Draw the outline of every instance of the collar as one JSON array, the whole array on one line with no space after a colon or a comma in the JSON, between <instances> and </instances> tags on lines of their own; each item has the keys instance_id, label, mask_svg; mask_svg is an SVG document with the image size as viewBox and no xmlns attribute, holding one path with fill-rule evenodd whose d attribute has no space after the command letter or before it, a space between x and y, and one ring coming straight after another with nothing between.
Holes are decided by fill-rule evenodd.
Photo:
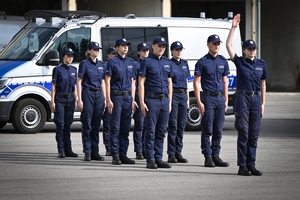
<instances>
[{"instance_id":1,"label":"collar","mask_svg":"<svg viewBox=\"0 0 300 200\"><path fill-rule=\"evenodd\" d=\"M172 56L171 61L178 65L181 63L181 58L179 61L173 57Z\"/></svg>"}]
</instances>

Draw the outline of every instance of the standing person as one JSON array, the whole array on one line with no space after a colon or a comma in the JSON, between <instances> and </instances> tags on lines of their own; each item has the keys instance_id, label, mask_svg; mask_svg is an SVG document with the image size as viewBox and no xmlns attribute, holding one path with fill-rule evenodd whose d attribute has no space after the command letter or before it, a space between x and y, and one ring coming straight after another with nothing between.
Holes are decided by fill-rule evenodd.
<instances>
[{"instance_id":1,"label":"standing person","mask_svg":"<svg viewBox=\"0 0 300 200\"><path fill-rule=\"evenodd\" d=\"M134 85L133 79L134 75L134 60L126 56L129 48L130 43L124 38L119 38L115 43L116 50L118 51L118 55L110 59L108 62L106 74L107 104L109 113L111 113L110 124L110 135L112 160L112 164L116 165L127 164L135 164L135 161L127 157L127 152L129 144L129 135L131 123L131 115L133 107L133 98L135 90Z\"/></svg>"},{"instance_id":2,"label":"standing person","mask_svg":"<svg viewBox=\"0 0 300 200\"><path fill-rule=\"evenodd\" d=\"M205 158L204 167L213 167L218 166L225 167L229 166L229 162L223 162L219 156L221 147L222 132L225 119L225 113L228 107L228 85L227 76L229 73L229 67L226 58L218 54L220 47L221 40L220 40L219 36L214 34L209 36L207 40L208 52L205 56L198 60L195 66L194 81L194 91L202 117L201 125L202 123L201 145L202 153ZM200 96L200 82L203 91ZM211 143L210 140L211 135L212 136Z\"/></svg>"},{"instance_id":3,"label":"standing person","mask_svg":"<svg viewBox=\"0 0 300 200\"><path fill-rule=\"evenodd\" d=\"M183 143L183 138L187 117L187 111L189 103L188 78L190 74L189 66L187 60L181 59L183 47L182 42L176 41L171 44L170 50L171 49L172 56L171 60L173 73L172 81L173 89L172 104L172 108L169 116L168 135L168 148L167 152L169 156L168 157L168 163L187 163L188 159L184 158L181 153L182 153Z\"/></svg>"},{"instance_id":4,"label":"standing person","mask_svg":"<svg viewBox=\"0 0 300 200\"><path fill-rule=\"evenodd\" d=\"M146 42L142 42L137 45L137 49L139 56L140 59L136 63L136 70L135 68L136 76L136 84L135 101L137 105L134 109L133 119L134 119L133 137L134 145L134 150L136 153L136 159L143 160L144 148L144 136L143 132L144 128L144 117L141 111L140 106L138 91L138 76L140 68L140 62L146 58L148 57L150 48L148 44Z\"/></svg>"},{"instance_id":5,"label":"standing person","mask_svg":"<svg viewBox=\"0 0 300 200\"><path fill-rule=\"evenodd\" d=\"M82 135L83 151L85 154L84 161L88 161L95 160L104 161L104 157L99 154L99 132L102 115L105 107L105 80L104 82L106 68L105 63L97 59L99 55L99 51L101 48L99 43L91 41L88 45L88 49L86 53L87 59L83 60L79 65L78 78L77 84L78 94L78 105L81 111L80 119L82 124Z\"/></svg>"},{"instance_id":6,"label":"standing person","mask_svg":"<svg viewBox=\"0 0 300 200\"><path fill-rule=\"evenodd\" d=\"M171 109L172 95L172 70L170 61L162 55L165 51L167 44L164 38L158 37L153 40L152 46L153 50L153 54L146 58L141 62L139 76L139 85L138 89L140 101L141 110L145 118L144 120L145 138L145 151L147 163L147 168L151 169L164 168L171 168L170 164L162 160L163 154L164 139L166 134L170 109Z\"/></svg>"},{"instance_id":7,"label":"standing person","mask_svg":"<svg viewBox=\"0 0 300 200\"><path fill-rule=\"evenodd\" d=\"M69 48L66 48L61 52L62 56L63 63L53 69L52 78L52 87L51 98L52 110L54 113L54 122L56 125L56 138L59 158L72 157L78 157L78 154L74 153L72 149L70 137L71 125L73 122L73 116L76 106L76 102L77 96L76 87L77 71L76 67L71 65L75 54L73 50Z\"/></svg>"},{"instance_id":8,"label":"standing person","mask_svg":"<svg viewBox=\"0 0 300 200\"><path fill-rule=\"evenodd\" d=\"M106 107L102 117L103 125L103 144L105 145L106 153L105 155L107 156L111 156L110 143L110 128L109 123L110 119L110 115L108 111L108 108ZM117 52L114 46L112 46L107 49L108 59L108 60L112 58L117 55Z\"/></svg>"},{"instance_id":9,"label":"standing person","mask_svg":"<svg viewBox=\"0 0 300 200\"><path fill-rule=\"evenodd\" d=\"M250 176L251 175L262 176L262 171L256 169L256 157L257 143L261 126L262 116L264 112L266 91L267 68L266 61L256 58L256 51L257 47L254 41L250 39L244 42L242 47L245 57L237 55L232 47L232 41L236 27L239 26L240 20L240 14L237 14L232 21L232 27L229 33L226 43L227 50L231 60L235 63L237 70L237 89L235 103L235 127L238 132L237 148L237 155L238 159L237 164L239 166L238 175Z\"/></svg>"}]
</instances>

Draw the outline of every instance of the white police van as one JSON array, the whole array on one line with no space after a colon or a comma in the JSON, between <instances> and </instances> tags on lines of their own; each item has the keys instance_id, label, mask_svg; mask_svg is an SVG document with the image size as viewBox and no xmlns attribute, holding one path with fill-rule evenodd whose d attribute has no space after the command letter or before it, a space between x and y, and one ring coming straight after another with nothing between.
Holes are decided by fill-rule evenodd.
<instances>
[{"instance_id":1,"label":"white police van","mask_svg":"<svg viewBox=\"0 0 300 200\"><path fill-rule=\"evenodd\" d=\"M217 19L188 18L136 17L132 14L122 17L108 17L104 14L92 11L56 11L34 10L26 13L25 17L29 22L13 39L0 54L0 128L4 127L7 123L11 123L17 131L24 133L37 133L43 128L46 121L52 121L53 116L50 105L51 77L53 68L60 63L59 52L66 47L72 48L76 54L72 65L78 66L79 62L85 59L85 53L87 49L87 44L91 41L98 41L104 49L99 59L107 62L107 54L105 50L115 42L118 38L123 37L132 43L129 50L128 56L136 60L138 59L136 49L137 44L142 41L152 42L155 37L160 36L166 38L169 44L177 40L182 42L185 48L183 52L183 58L188 60L192 75L194 71L194 66L197 60L208 52L206 44L207 37L212 34L218 34L224 43L231 26L231 22L227 19ZM189 84L190 96L190 106L188 114L187 130L198 130L201 125L201 118L193 90L193 77L191 75ZM229 61L231 73L229 77L230 98L228 114L233 114L233 94L236 88L235 73L235 65ZM237 53L242 55L240 34L234 34L233 45ZM229 58L223 42L219 53ZM74 118L79 119L80 113L75 111ZM170 57L169 47L164 56Z\"/></svg>"}]
</instances>

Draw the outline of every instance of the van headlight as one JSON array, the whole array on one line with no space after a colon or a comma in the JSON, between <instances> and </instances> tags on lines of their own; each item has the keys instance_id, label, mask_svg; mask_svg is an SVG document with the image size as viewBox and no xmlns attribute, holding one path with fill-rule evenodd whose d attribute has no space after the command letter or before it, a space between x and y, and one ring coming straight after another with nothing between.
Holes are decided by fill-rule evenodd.
<instances>
[{"instance_id":1,"label":"van headlight","mask_svg":"<svg viewBox=\"0 0 300 200\"><path fill-rule=\"evenodd\" d=\"M0 79L0 90L4 89L10 82L11 80L11 78L6 79L8 78L4 79Z\"/></svg>"}]
</instances>

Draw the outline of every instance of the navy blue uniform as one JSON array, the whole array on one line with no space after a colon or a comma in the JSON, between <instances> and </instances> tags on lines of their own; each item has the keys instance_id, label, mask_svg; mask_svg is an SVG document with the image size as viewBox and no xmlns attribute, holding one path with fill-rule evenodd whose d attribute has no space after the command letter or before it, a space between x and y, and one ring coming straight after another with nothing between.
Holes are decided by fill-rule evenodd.
<instances>
[{"instance_id":1,"label":"navy blue uniform","mask_svg":"<svg viewBox=\"0 0 300 200\"><path fill-rule=\"evenodd\" d=\"M143 60L141 59L137 62L135 62L135 75L136 83L135 102L137 103L138 107L134 113L133 115L134 123L133 135L134 147L134 151L137 152L143 152L144 150L143 144L144 138L143 130L144 128L144 117L141 110L140 106L140 102L138 92L138 76L140 68L140 62Z\"/></svg>"},{"instance_id":2,"label":"navy blue uniform","mask_svg":"<svg viewBox=\"0 0 300 200\"><path fill-rule=\"evenodd\" d=\"M110 117L110 133L111 149L111 153L113 157L126 157L129 144L129 135L131 123L132 103L132 92L131 94L132 79L134 76L134 60L130 58L126 57L124 58L118 54L118 55L110 59L108 62L106 74L107 75L111 76L110 84L110 88L111 92L110 94L113 104L113 108L112 113Z\"/></svg>"},{"instance_id":3,"label":"navy blue uniform","mask_svg":"<svg viewBox=\"0 0 300 200\"><path fill-rule=\"evenodd\" d=\"M169 115L169 108L168 87L168 78L172 78L172 69L170 61L165 57L163 56L159 59L156 55L152 54L141 62L139 76L146 77L144 85L145 91L145 97L144 101L147 106L149 111L147 112L144 120L145 138L145 151L147 162L154 161L161 161L163 156L163 152L164 140L166 133L168 123Z\"/></svg>"},{"instance_id":4,"label":"navy blue uniform","mask_svg":"<svg viewBox=\"0 0 300 200\"><path fill-rule=\"evenodd\" d=\"M188 95L186 92L188 88L187 82L187 78L190 77L190 72L188 64L186 60L182 59L179 61L173 58L171 59L173 74L172 81L173 87L172 108L169 116L168 135L168 148L167 153L170 155L177 155L181 154L183 146L183 136L185 128L187 117L187 107Z\"/></svg>"},{"instance_id":5,"label":"navy blue uniform","mask_svg":"<svg viewBox=\"0 0 300 200\"><path fill-rule=\"evenodd\" d=\"M260 59L255 59L253 60L235 55L233 61L237 68L237 90L235 102L235 127L238 132L238 159L237 163L239 167L240 166L255 167L256 155L257 143L259 134L261 127L262 110L261 93L261 85L260 87L261 80L267 80L267 67L265 61Z\"/></svg>"},{"instance_id":6,"label":"navy blue uniform","mask_svg":"<svg viewBox=\"0 0 300 200\"><path fill-rule=\"evenodd\" d=\"M220 152L221 146L220 146L222 135L222 131L225 119L225 98L223 94L224 87L222 79L229 74L229 68L227 60L223 56L219 55L215 57L208 53L205 56L198 60L195 66L195 75L201 76L201 85L203 92L201 95L201 100L204 105L205 109L204 115L201 121L202 126L201 143L202 154L206 157L214 156L218 157ZM210 142L210 136L212 136L212 142Z\"/></svg>"},{"instance_id":7,"label":"navy blue uniform","mask_svg":"<svg viewBox=\"0 0 300 200\"><path fill-rule=\"evenodd\" d=\"M81 113L80 119L82 124L82 134L83 152L91 154L99 154L99 132L102 115L104 108L104 95L102 91L102 81L105 77L106 66L103 62L98 59L96 63L90 58L86 58L88 59L82 61L79 66L78 77L82 78L82 87L83 85L82 93L83 109Z\"/></svg>"},{"instance_id":8,"label":"navy blue uniform","mask_svg":"<svg viewBox=\"0 0 300 200\"><path fill-rule=\"evenodd\" d=\"M71 124L73 123L73 116L75 108L75 102L76 100L74 94L77 77L77 70L73 65L68 66L64 64L61 64L53 69L52 79L52 83L56 83L56 90L54 102L55 102L54 121L56 125L56 138L58 151L62 151L68 153L72 152L71 142L70 137Z\"/></svg>"}]
</instances>

